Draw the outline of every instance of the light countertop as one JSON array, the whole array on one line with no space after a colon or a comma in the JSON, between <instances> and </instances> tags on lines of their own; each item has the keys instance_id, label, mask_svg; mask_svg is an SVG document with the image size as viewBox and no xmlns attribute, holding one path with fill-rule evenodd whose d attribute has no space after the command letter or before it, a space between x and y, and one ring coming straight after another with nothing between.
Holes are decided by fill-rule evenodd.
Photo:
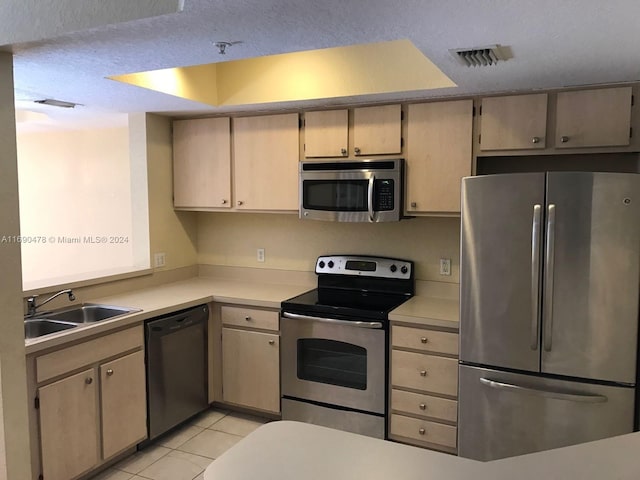
<instances>
[{"instance_id":1,"label":"light countertop","mask_svg":"<svg viewBox=\"0 0 640 480\"><path fill-rule=\"evenodd\" d=\"M456 480L565 480L570 479L593 480L637 480L640 476L640 432L558 449L484 463L455 456L304 423L285 421L277 421L260 427L214 461L204 472L204 480L245 480L251 478L266 480L357 480L433 480L437 479Z\"/></svg>"},{"instance_id":2,"label":"light countertop","mask_svg":"<svg viewBox=\"0 0 640 480\"><path fill-rule=\"evenodd\" d=\"M53 347L57 347L96 335L105 334L113 330L138 324L150 318L210 302L247 305L247 306L279 309L282 301L310 290L314 285L305 283L295 284L267 283L254 281L246 281L236 278L212 277L203 276L102 298L86 299L85 303L96 303L140 309L141 311L97 323L83 325L58 333L25 341L26 354L33 354ZM389 318L393 321L416 323L428 326L458 328L458 302L452 299L423 296L415 296L390 313Z\"/></svg>"}]
</instances>

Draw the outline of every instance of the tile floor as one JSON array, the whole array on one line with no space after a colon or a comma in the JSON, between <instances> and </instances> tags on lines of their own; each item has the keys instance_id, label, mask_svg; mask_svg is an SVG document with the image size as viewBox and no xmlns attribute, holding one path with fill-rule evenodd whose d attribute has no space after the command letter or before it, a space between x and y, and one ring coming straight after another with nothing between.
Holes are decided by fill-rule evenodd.
<instances>
[{"instance_id":1,"label":"tile floor","mask_svg":"<svg viewBox=\"0 0 640 480\"><path fill-rule=\"evenodd\" d=\"M210 409L191 420L183 426L159 439L144 449L126 458L107 470L95 476L90 480L202 480L204 470L213 460L248 434L270 420L217 409Z\"/></svg>"}]
</instances>

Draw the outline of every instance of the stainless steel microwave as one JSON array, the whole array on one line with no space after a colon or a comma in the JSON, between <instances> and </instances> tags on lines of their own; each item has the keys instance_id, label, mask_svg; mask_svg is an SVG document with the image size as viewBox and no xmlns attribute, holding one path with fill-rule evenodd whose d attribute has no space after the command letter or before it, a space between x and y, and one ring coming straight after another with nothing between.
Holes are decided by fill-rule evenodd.
<instances>
[{"instance_id":1,"label":"stainless steel microwave","mask_svg":"<svg viewBox=\"0 0 640 480\"><path fill-rule=\"evenodd\" d=\"M299 166L299 195L300 199L299 216L303 219L350 222L381 222L398 221L402 218L403 210L404 159L372 160L368 159L349 161L302 161Z\"/></svg>"}]
</instances>

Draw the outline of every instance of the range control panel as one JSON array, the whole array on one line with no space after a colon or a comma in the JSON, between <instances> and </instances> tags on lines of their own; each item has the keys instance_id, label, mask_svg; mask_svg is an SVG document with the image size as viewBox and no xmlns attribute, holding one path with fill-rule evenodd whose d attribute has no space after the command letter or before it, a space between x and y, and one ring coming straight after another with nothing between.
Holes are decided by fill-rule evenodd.
<instances>
[{"instance_id":1,"label":"range control panel","mask_svg":"<svg viewBox=\"0 0 640 480\"><path fill-rule=\"evenodd\" d=\"M317 259L315 273L321 274L356 275L385 278L406 279L412 278L412 273L413 263L409 261L382 257L360 256L330 255L332 256L322 256Z\"/></svg>"}]
</instances>

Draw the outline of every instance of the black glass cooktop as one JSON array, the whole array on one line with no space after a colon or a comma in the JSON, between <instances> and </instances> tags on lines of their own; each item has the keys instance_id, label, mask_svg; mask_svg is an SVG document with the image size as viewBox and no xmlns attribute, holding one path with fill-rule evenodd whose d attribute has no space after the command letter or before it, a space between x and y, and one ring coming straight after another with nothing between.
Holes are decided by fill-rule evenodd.
<instances>
[{"instance_id":1,"label":"black glass cooktop","mask_svg":"<svg viewBox=\"0 0 640 480\"><path fill-rule=\"evenodd\" d=\"M324 315L339 318L351 319L355 320L359 318L383 320L387 319L389 312L410 298L410 295L363 291L324 288L315 289L285 301L281 305L283 311L293 313L312 315Z\"/></svg>"}]
</instances>

